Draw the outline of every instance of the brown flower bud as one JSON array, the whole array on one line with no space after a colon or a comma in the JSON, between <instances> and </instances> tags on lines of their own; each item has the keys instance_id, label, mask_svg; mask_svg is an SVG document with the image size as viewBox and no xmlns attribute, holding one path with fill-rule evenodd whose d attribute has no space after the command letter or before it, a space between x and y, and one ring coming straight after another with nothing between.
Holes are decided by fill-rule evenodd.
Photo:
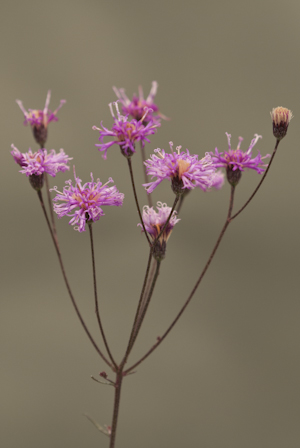
<instances>
[{"instance_id":1,"label":"brown flower bud","mask_svg":"<svg viewBox=\"0 0 300 448\"><path fill-rule=\"evenodd\" d=\"M292 112L288 109L283 107L272 108L271 116L273 123L273 134L277 140L280 140L286 135L290 120L294 117L293 116Z\"/></svg>"}]
</instances>

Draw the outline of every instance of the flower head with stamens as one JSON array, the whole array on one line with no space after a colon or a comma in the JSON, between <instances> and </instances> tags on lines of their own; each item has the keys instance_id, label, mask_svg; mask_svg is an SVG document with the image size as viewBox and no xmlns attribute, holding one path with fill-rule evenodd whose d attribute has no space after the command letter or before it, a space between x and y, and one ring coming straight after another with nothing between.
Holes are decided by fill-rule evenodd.
<instances>
[{"instance_id":1,"label":"flower head with stamens","mask_svg":"<svg viewBox=\"0 0 300 448\"><path fill-rule=\"evenodd\" d=\"M77 225L73 228L80 232L85 231L85 224L97 221L104 213L101 207L106 205L117 206L122 206L124 197L124 195L117 190L116 186L108 187L107 185L114 181L110 178L106 184L102 184L99 179L95 182L91 172L91 182L88 182L83 185L81 179L77 177L74 169L75 186L72 185L72 180L66 181L67 186L63 188L63 192L59 192L56 186L53 189L57 194L53 200L54 204L54 210L60 218L66 215L68 216L72 216L72 218L69 222L70 225Z\"/></svg>"},{"instance_id":2,"label":"flower head with stamens","mask_svg":"<svg viewBox=\"0 0 300 448\"><path fill-rule=\"evenodd\" d=\"M27 176L35 175L37 176L42 175L44 172L47 173L53 177L55 177L58 172L66 172L70 167L66 164L72 159L65 154L62 148L58 154L53 148L48 154L46 149L40 149L33 153L29 147L28 153L22 153L13 145L11 145L12 149L11 153L16 163L18 163L23 169L19 171Z\"/></svg>"},{"instance_id":3,"label":"flower head with stamens","mask_svg":"<svg viewBox=\"0 0 300 448\"><path fill-rule=\"evenodd\" d=\"M232 185L237 185L241 177L241 173L247 169L253 169L259 174L263 173L265 169L268 165L263 163L263 159L271 156L268 154L262 158L259 152L256 157L252 158L252 150L257 142L262 136L256 134L252 140L248 149L246 152L241 151L240 146L243 139L242 137L239 137L239 141L238 145L236 149L231 149L231 134L226 133L228 141L228 151L220 153L216 147L215 152L216 153L210 152L215 168L224 167L226 168L228 182Z\"/></svg>"},{"instance_id":4,"label":"flower head with stamens","mask_svg":"<svg viewBox=\"0 0 300 448\"><path fill-rule=\"evenodd\" d=\"M122 105L122 110L125 115L131 115L135 119L139 121L143 118L143 123L145 124L152 120L155 124L156 123L160 122L160 118L169 119L160 113L158 107L154 102L155 97L157 92L158 84L155 80L154 82L153 80L151 89L149 95L145 100L144 97L143 90L141 86L139 86L139 95L134 94L132 100L129 99L125 93L125 89L113 87L115 93L120 101ZM152 110L144 117L145 107Z\"/></svg>"},{"instance_id":5,"label":"flower head with stamens","mask_svg":"<svg viewBox=\"0 0 300 448\"><path fill-rule=\"evenodd\" d=\"M283 107L276 107L278 108L273 108L270 114L272 119L273 125L273 135L279 140L280 140L286 135L287 131L290 121L293 117L293 116L292 112L288 109Z\"/></svg>"},{"instance_id":6,"label":"flower head with stamens","mask_svg":"<svg viewBox=\"0 0 300 448\"><path fill-rule=\"evenodd\" d=\"M173 143L169 142L171 153L165 153L164 149L157 148L153 151L158 155L151 155L145 163L147 175L158 178L154 181L143 185L146 189L148 193L152 193L155 188L165 179L171 180L172 184L172 188L175 194L182 194L185 189L193 189L196 187L200 187L204 192L213 185L213 176L216 170L212 162L211 156L207 153L204 158L198 161L198 155L190 155L188 150L181 152L181 146L176 147L176 153L173 149Z\"/></svg>"},{"instance_id":7,"label":"flower head with stamens","mask_svg":"<svg viewBox=\"0 0 300 448\"><path fill-rule=\"evenodd\" d=\"M99 139L102 143L94 145L100 150L104 152L103 157L105 160L107 157L107 152L108 148L115 144L119 145L122 153L126 158L131 157L134 152L135 154L135 145L139 140L144 148L146 142L150 142L150 140L146 137L153 134L156 132L156 128L160 126L160 123L155 123L151 120L146 125L142 124L150 109L145 108L143 117L138 121L135 119L128 121L128 115L124 116L120 114L117 102L109 103L111 114L114 119L114 124L111 130L105 128L101 122L102 129L95 126L93 126L93 130L98 130L100 134ZM113 137L113 141L103 144L103 138L106 137ZM116 107L117 117L115 117L113 110L113 105Z\"/></svg>"},{"instance_id":8,"label":"flower head with stamens","mask_svg":"<svg viewBox=\"0 0 300 448\"><path fill-rule=\"evenodd\" d=\"M60 100L60 105L53 112L49 109L49 105L51 96L51 91L49 90L47 94L45 105L43 110L35 109L30 109L26 111L21 100L16 100L16 101L24 115L24 125L30 124L35 138L38 144L44 147L47 137L47 130L48 124L52 121L56 121L59 119L55 116L59 110L63 105L67 101L63 100Z\"/></svg>"},{"instance_id":9,"label":"flower head with stamens","mask_svg":"<svg viewBox=\"0 0 300 448\"><path fill-rule=\"evenodd\" d=\"M157 202L157 208L158 212L155 211L153 207L144 206L143 211L143 221L146 229L153 242L157 238L164 226L171 212L172 208L168 207L166 203ZM165 229L159 238L153 250L153 255L157 260L161 260L164 258L166 249L166 244L176 223L180 221L177 217L177 213L178 212L174 211ZM143 229L142 224L137 225Z\"/></svg>"}]
</instances>

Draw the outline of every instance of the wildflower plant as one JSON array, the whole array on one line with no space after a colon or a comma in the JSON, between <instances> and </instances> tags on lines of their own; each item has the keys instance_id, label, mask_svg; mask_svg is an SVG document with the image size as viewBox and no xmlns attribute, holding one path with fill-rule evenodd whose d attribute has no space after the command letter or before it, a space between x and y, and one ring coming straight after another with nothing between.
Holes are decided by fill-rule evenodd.
<instances>
[{"instance_id":1,"label":"wildflower plant","mask_svg":"<svg viewBox=\"0 0 300 448\"><path fill-rule=\"evenodd\" d=\"M116 447L116 440L122 387L126 377L154 352L172 330L194 296L215 255L229 225L248 205L257 193L265 179L276 154L280 142L286 134L292 115L291 111L282 107L273 109L271 115L276 143L268 165L265 160L269 155L252 155L252 150L261 137L256 133L246 152L241 150L242 137L235 150L231 146L231 135L227 133L228 149L221 152L216 148L215 152L201 151L202 155L192 154L178 145L175 151L170 141L170 152L157 148L147 161L143 152L146 142L151 144L151 137L158 129L162 117L154 100L158 84L154 81L149 96L145 100L142 91L130 101L123 89L114 89L122 106L122 110L125 115L121 115L117 102L109 104L114 121L111 131L101 124L101 128L92 127L99 131L101 143L96 145L106 158L107 150L114 145L118 146L127 160L133 193L140 221L137 225L142 228L142 236L137 234L142 244L146 241L148 249L147 266L132 325L126 348L121 358L117 360L112 352L104 330L98 296L93 229L99 219L109 219L109 214L104 218L103 206L123 206L124 194L118 191L111 178L105 183L94 179L93 173L89 182L83 183L74 170L74 181L68 179L63 187L46 188L50 198L49 190L56 193L50 204L50 218L43 197L44 176L48 174L53 177L68 170L71 157L67 156L62 149L58 154L53 150L48 151L44 146L47 136L47 128L49 123L56 120L56 113L63 103L53 112L49 111L50 91L48 93L44 109L26 111L19 100L18 103L25 116L25 123L32 126L36 141L42 146L38 151L23 153L13 145L11 153L15 161L21 168L20 172L26 174L37 193L38 197L58 259L61 270L73 307L86 334L99 356L105 368L111 370L109 374L102 370L98 379L93 377L96 382L113 386L114 392L113 416L109 424L99 425L92 417L86 416L109 440L109 448ZM163 272L162 263L166 256L167 243L172 232L176 238L175 225L180 221L179 212L184 197L190 198L188 193L198 187L205 192L223 187L224 175L221 168L225 168L230 188L228 211L225 217L224 224L205 265L201 269L195 284L191 286L190 294L182 301L182 306L173 320L152 346L144 350L144 354L137 360L132 361L132 352L142 326L160 274ZM70 217L69 223L76 230L81 233L88 229L91 251L95 311L101 338L105 349L100 348L99 340L93 336L83 318L78 306L66 273L60 250L53 211L61 218L65 216ZM248 168L257 172L261 178L256 188L241 208L233 213L235 193L243 174ZM140 186L142 193L146 187L148 203L141 211L136 190L133 166L131 160L137 151L136 142L140 142L145 178L145 183ZM157 210L150 204L151 193L157 188L163 196L163 184L167 185L170 181L175 197L172 207L161 201L157 202ZM112 138L108 143L104 143L104 137ZM116 269L115 259L110 269ZM123 299L118 306L126 306ZM115 105L116 115L112 112ZM183 219L179 225L184 226Z\"/></svg>"}]
</instances>

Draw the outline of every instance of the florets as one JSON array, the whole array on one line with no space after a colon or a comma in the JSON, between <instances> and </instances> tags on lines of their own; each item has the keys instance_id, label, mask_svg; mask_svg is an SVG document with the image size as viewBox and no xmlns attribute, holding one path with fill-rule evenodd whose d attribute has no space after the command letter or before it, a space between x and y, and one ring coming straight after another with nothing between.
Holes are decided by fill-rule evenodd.
<instances>
[{"instance_id":1,"label":"florets","mask_svg":"<svg viewBox=\"0 0 300 448\"><path fill-rule=\"evenodd\" d=\"M72 185L72 180L66 181L67 186L63 188L63 192L59 192L56 186L53 189L57 194L53 200L54 204L54 210L60 218L66 215L68 216L72 216L72 218L69 222L70 225L77 226L73 228L80 232L84 232L86 223L91 223L99 220L104 213L101 207L106 205L117 206L121 206L123 203L124 195L117 190L116 186L108 187L107 185L114 181L110 178L106 184L102 184L98 178L95 183L91 172L91 182L85 183L83 186L81 179L77 177L74 168L75 186Z\"/></svg>"},{"instance_id":2,"label":"florets","mask_svg":"<svg viewBox=\"0 0 300 448\"><path fill-rule=\"evenodd\" d=\"M139 122L144 115L145 107L152 110L143 118L143 124L147 124L150 120L156 123L160 122L160 118L167 119L164 115L160 113L158 107L154 102L155 97L157 92L158 84L155 80L154 82L153 80L151 89L149 95L145 100L144 97L143 90L141 86L139 86L139 95L134 94L132 100L129 99L125 93L125 89L122 88L118 89L115 87L112 88L120 101L122 105L122 110L125 115L130 115Z\"/></svg>"},{"instance_id":3,"label":"florets","mask_svg":"<svg viewBox=\"0 0 300 448\"><path fill-rule=\"evenodd\" d=\"M239 136L239 141L238 145L236 149L231 149L231 134L226 133L228 141L228 150L220 153L216 147L215 153L211 152L210 154L212 158L214 166L217 168L222 167L226 167L227 178L230 184L235 186L239 181L242 173L246 168L255 170L260 175L265 169L268 165L263 163L263 159L271 156L268 154L262 158L259 152L256 157L252 158L252 150L257 142L262 136L255 134L255 136L252 140L248 149L245 153L239 149L243 138Z\"/></svg>"},{"instance_id":4,"label":"florets","mask_svg":"<svg viewBox=\"0 0 300 448\"><path fill-rule=\"evenodd\" d=\"M29 147L28 153L21 153L14 145L10 145L13 149L11 153L16 163L18 163L23 169L19 171L27 175L25 176L41 175L45 172L54 177L55 177L58 172L66 172L70 167L66 164L72 159L65 154L63 149L60 149L60 151L57 155L53 148L48 154L46 149L40 149L33 153Z\"/></svg>"},{"instance_id":5,"label":"florets","mask_svg":"<svg viewBox=\"0 0 300 448\"><path fill-rule=\"evenodd\" d=\"M196 187L200 187L204 192L213 185L213 176L216 170L216 169L212 162L211 156L207 153L204 158L198 161L198 155L190 155L189 150L181 151L181 146L176 147L176 153L173 149L173 143L169 142L171 153L167 153L162 149L158 148L153 151L158 155L151 155L149 159L144 162L146 169L147 175L158 178L154 181L143 185L146 189L148 193L152 193L155 188L165 179L171 180L172 184L172 188L175 194L182 194L187 189L193 189Z\"/></svg>"},{"instance_id":6,"label":"florets","mask_svg":"<svg viewBox=\"0 0 300 448\"><path fill-rule=\"evenodd\" d=\"M143 211L143 220L146 230L153 242L158 236L163 228L171 212L172 208L168 207L166 203L157 202L157 208L158 212L155 211L153 207L144 206ZM165 256L166 248L166 244L176 223L180 221L177 217L177 213L178 212L174 211L165 229L159 238L155 245L153 249L153 256L158 260L162 260ZM138 224L138 226L142 227L142 224Z\"/></svg>"},{"instance_id":7,"label":"florets","mask_svg":"<svg viewBox=\"0 0 300 448\"><path fill-rule=\"evenodd\" d=\"M56 115L58 111L63 105L67 101L63 100L60 100L60 104L53 113L49 108L50 99L51 95L50 89L47 94L44 110L29 109L26 111L21 100L16 100L16 101L24 115L24 125L30 124L35 138L38 144L42 145L43 147L47 139L47 130L48 124L52 121L57 121L58 119Z\"/></svg>"},{"instance_id":8,"label":"florets","mask_svg":"<svg viewBox=\"0 0 300 448\"><path fill-rule=\"evenodd\" d=\"M114 119L114 124L111 130L105 128L101 122L102 129L95 126L93 126L93 130L98 130L100 134L99 139L102 143L94 145L100 150L104 152L103 157L105 160L107 157L107 152L108 148L115 144L119 145L122 153L125 157L131 157L134 152L135 154L135 145L139 140L144 148L146 142L150 142L150 140L146 137L153 134L156 132L156 128L160 126L160 123L155 123L151 120L145 125L143 124L144 118L149 114L150 109L145 109L142 118L138 121L135 119L128 121L128 115L124 116L120 114L117 102L109 104L110 109L112 116ZM107 143L103 143L103 140L105 136L113 137L113 140ZM116 107L117 117L115 117L113 110L113 105Z\"/></svg>"},{"instance_id":9,"label":"florets","mask_svg":"<svg viewBox=\"0 0 300 448\"><path fill-rule=\"evenodd\" d=\"M276 107L278 108L273 108L270 114L272 119L273 125L273 135L274 135L276 139L280 140L286 135L289 124L293 116L292 112L288 109L283 107Z\"/></svg>"}]
</instances>

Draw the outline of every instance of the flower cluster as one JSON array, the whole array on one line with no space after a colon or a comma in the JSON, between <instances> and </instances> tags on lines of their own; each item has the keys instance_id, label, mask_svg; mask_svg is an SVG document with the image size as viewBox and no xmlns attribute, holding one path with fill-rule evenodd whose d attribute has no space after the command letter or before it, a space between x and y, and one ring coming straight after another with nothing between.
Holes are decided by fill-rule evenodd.
<instances>
[{"instance_id":1,"label":"flower cluster","mask_svg":"<svg viewBox=\"0 0 300 448\"><path fill-rule=\"evenodd\" d=\"M101 122L102 129L95 126L93 126L93 130L98 130L100 134L99 139L102 143L94 145L100 150L104 152L103 157L105 160L107 157L107 152L108 148L115 144L119 145L122 153L126 157L131 157L134 152L135 154L135 145L139 140L144 148L146 142L150 143L150 140L146 137L155 133L158 126L160 126L160 123L155 123L151 120L146 125L142 124L150 109L146 109L142 118L138 121L135 119L128 121L128 115L124 116L120 114L117 102L109 104L111 114L114 119L114 124L111 130L105 128ZM114 139L107 143L103 143L103 139L105 137L113 137ZM116 107L117 117L115 117L113 110L113 105Z\"/></svg>"},{"instance_id":2,"label":"flower cluster","mask_svg":"<svg viewBox=\"0 0 300 448\"><path fill-rule=\"evenodd\" d=\"M155 188L165 179L172 180L172 188L175 194L182 194L185 189L193 189L198 186L204 191L213 186L221 183L220 176L214 178L216 169L212 161L211 156L207 153L204 158L198 161L198 155L190 155L189 150L181 151L181 146L176 147L177 152L173 151L173 143L169 142L171 153L167 153L162 149L158 148L153 151L158 155L151 155L149 159L143 163L145 163L147 175L158 178L154 181L143 185L146 189L148 193L152 193Z\"/></svg>"},{"instance_id":3,"label":"flower cluster","mask_svg":"<svg viewBox=\"0 0 300 448\"><path fill-rule=\"evenodd\" d=\"M85 231L85 224L91 222L97 221L104 213L101 207L106 205L117 206L122 206L124 197L124 195L117 190L116 186L108 187L107 185L114 181L110 178L106 184L102 184L99 179L95 182L91 172L91 182L88 182L83 185L81 179L77 177L74 169L75 186L72 185L72 180L66 181L67 186L63 188L63 192L59 192L56 186L53 189L57 194L53 200L54 204L54 210L60 218L66 215L72 217L68 224L75 225L79 225L73 228L81 232Z\"/></svg>"},{"instance_id":4,"label":"flower cluster","mask_svg":"<svg viewBox=\"0 0 300 448\"><path fill-rule=\"evenodd\" d=\"M157 92L158 84L155 80L154 82L153 80L151 89L148 96L145 100L143 92L141 85L139 88L139 95L134 94L132 100L129 99L125 93L125 89L113 87L114 91L122 105L122 110L125 115L130 115L138 121L143 120L141 121L145 124L151 121L158 123L160 120L160 118L167 119L164 115L159 112L158 106L153 102ZM151 109L146 116L144 116L145 108Z\"/></svg>"},{"instance_id":5,"label":"flower cluster","mask_svg":"<svg viewBox=\"0 0 300 448\"><path fill-rule=\"evenodd\" d=\"M60 104L54 112L49 109L49 105L51 96L51 91L49 90L47 94L45 105L43 110L36 110L30 109L26 111L21 100L16 100L16 101L24 115L25 120L24 125L30 124L32 128L34 136L37 142L43 147L45 143L47 138L47 130L48 124L52 121L56 121L59 119L55 116L59 110L63 105L66 101L61 99Z\"/></svg>"},{"instance_id":6,"label":"flower cluster","mask_svg":"<svg viewBox=\"0 0 300 448\"><path fill-rule=\"evenodd\" d=\"M27 175L25 176L30 176L34 175L38 176L43 174L45 172L54 177L56 176L57 172L64 172L70 168L67 164L72 159L65 154L62 148L57 155L54 149L51 150L49 154L48 154L46 149L40 149L33 153L30 148L27 153L22 153L13 145L11 145L12 149L11 153L16 163L18 163L23 169L19 171Z\"/></svg>"}]
</instances>

